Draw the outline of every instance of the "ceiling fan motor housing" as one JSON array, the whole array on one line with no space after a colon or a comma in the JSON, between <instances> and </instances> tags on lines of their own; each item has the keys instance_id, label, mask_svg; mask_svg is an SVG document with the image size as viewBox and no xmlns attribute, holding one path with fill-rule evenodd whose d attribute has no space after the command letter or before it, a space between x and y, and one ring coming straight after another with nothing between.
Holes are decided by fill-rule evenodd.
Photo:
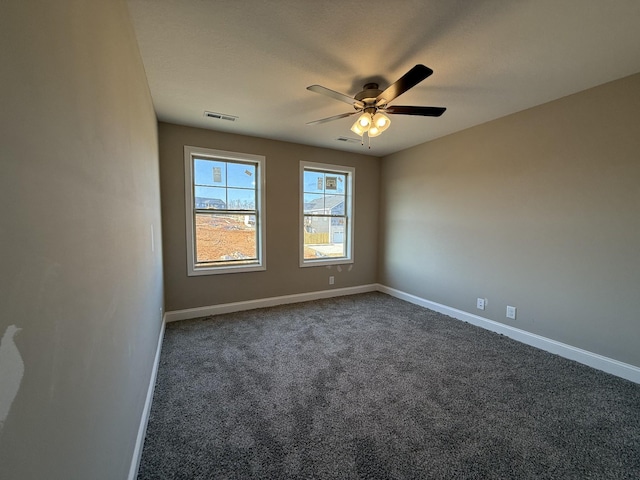
<instances>
[{"instance_id":1,"label":"ceiling fan motor housing","mask_svg":"<svg viewBox=\"0 0 640 480\"><path fill-rule=\"evenodd\" d=\"M361 101L365 104L365 108L363 110L367 113L374 114L377 110L375 106L376 98L383 92L377 87L379 87L377 83L369 83L364 85L362 91L355 95L354 99Z\"/></svg>"}]
</instances>

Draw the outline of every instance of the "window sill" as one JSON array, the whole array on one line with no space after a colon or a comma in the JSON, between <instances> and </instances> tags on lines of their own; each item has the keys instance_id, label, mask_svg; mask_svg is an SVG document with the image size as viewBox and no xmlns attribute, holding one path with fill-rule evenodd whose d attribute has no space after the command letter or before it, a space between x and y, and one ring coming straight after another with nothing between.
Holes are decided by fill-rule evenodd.
<instances>
[{"instance_id":1,"label":"window sill","mask_svg":"<svg viewBox=\"0 0 640 480\"><path fill-rule=\"evenodd\" d=\"M262 265L231 266L219 267L202 267L193 269L189 269L188 276L193 276L214 275L223 274L246 273L266 270L266 265L262 264Z\"/></svg>"},{"instance_id":2,"label":"window sill","mask_svg":"<svg viewBox=\"0 0 640 480\"><path fill-rule=\"evenodd\" d=\"M301 268L308 267L316 267L337 265L352 264L354 263L353 259L343 258L337 259L325 258L327 259L307 260L302 260L299 265Z\"/></svg>"}]
</instances>

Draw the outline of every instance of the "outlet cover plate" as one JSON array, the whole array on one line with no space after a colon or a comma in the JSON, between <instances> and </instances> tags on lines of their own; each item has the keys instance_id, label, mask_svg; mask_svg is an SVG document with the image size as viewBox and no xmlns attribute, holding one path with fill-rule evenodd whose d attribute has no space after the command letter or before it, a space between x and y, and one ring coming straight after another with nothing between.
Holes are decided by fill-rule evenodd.
<instances>
[{"instance_id":1,"label":"outlet cover plate","mask_svg":"<svg viewBox=\"0 0 640 480\"><path fill-rule=\"evenodd\" d=\"M477 298L477 309L482 310L484 310L486 301L484 298Z\"/></svg>"},{"instance_id":2,"label":"outlet cover plate","mask_svg":"<svg viewBox=\"0 0 640 480\"><path fill-rule=\"evenodd\" d=\"M507 306L506 311L506 317L512 319L516 320L516 307L512 306Z\"/></svg>"}]
</instances>

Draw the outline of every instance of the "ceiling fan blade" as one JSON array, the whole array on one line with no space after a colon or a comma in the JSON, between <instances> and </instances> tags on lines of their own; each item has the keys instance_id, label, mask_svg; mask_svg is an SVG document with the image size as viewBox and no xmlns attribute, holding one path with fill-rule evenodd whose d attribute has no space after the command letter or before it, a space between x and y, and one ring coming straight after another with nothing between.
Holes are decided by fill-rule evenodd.
<instances>
[{"instance_id":1,"label":"ceiling fan blade","mask_svg":"<svg viewBox=\"0 0 640 480\"><path fill-rule=\"evenodd\" d=\"M411 106L390 106L380 111L391 114L413 115L439 117L445 112L446 108L444 107Z\"/></svg>"},{"instance_id":2,"label":"ceiling fan blade","mask_svg":"<svg viewBox=\"0 0 640 480\"><path fill-rule=\"evenodd\" d=\"M433 73L433 70L421 64L416 65L405 74L376 97L376 106L387 104L399 96L425 79Z\"/></svg>"},{"instance_id":3,"label":"ceiling fan blade","mask_svg":"<svg viewBox=\"0 0 640 480\"><path fill-rule=\"evenodd\" d=\"M357 113L361 113L358 110L353 112L340 114L322 119L305 123L308 125L313 125L320 124L347 117L353 115Z\"/></svg>"},{"instance_id":4,"label":"ceiling fan blade","mask_svg":"<svg viewBox=\"0 0 640 480\"><path fill-rule=\"evenodd\" d=\"M347 103L357 108L364 108L364 103L354 98L319 85L313 85L308 87L307 86L307 90L330 97L337 100Z\"/></svg>"}]
</instances>

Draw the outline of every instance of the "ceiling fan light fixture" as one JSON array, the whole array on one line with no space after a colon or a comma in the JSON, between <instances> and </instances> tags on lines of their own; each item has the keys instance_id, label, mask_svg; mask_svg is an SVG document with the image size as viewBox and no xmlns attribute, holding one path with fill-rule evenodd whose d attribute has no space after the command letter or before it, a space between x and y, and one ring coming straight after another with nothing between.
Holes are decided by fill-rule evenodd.
<instances>
[{"instance_id":1,"label":"ceiling fan light fixture","mask_svg":"<svg viewBox=\"0 0 640 480\"><path fill-rule=\"evenodd\" d=\"M369 129L367 133L369 137L375 137L381 134L383 130L379 128L374 125Z\"/></svg>"},{"instance_id":2,"label":"ceiling fan light fixture","mask_svg":"<svg viewBox=\"0 0 640 480\"><path fill-rule=\"evenodd\" d=\"M368 113L362 113L356 121L351 128L351 130L358 135L362 136L364 133L369 131L372 126L372 115Z\"/></svg>"},{"instance_id":3,"label":"ceiling fan light fixture","mask_svg":"<svg viewBox=\"0 0 640 480\"><path fill-rule=\"evenodd\" d=\"M390 124L390 120L387 116L380 112L378 112L374 115L364 112L356 121L351 128L351 131L362 137L366 132L370 138L378 136L388 128Z\"/></svg>"},{"instance_id":4,"label":"ceiling fan light fixture","mask_svg":"<svg viewBox=\"0 0 640 480\"><path fill-rule=\"evenodd\" d=\"M350 130L356 134L360 136L362 136L367 130L361 127L358 120L352 126Z\"/></svg>"},{"instance_id":5,"label":"ceiling fan light fixture","mask_svg":"<svg viewBox=\"0 0 640 480\"><path fill-rule=\"evenodd\" d=\"M358 124L365 130L363 131L367 131L371 125L372 121L372 116L368 113L363 113L358 119Z\"/></svg>"},{"instance_id":6,"label":"ceiling fan light fixture","mask_svg":"<svg viewBox=\"0 0 640 480\"><path fill-rule=\"evenodd\" d=\"M373 125L378 128L382 132L386 130L390 125L390 120L387 116L380 112L378 112L373 116L372 121L373 119Z\"/></svg>"}]
</instances>

